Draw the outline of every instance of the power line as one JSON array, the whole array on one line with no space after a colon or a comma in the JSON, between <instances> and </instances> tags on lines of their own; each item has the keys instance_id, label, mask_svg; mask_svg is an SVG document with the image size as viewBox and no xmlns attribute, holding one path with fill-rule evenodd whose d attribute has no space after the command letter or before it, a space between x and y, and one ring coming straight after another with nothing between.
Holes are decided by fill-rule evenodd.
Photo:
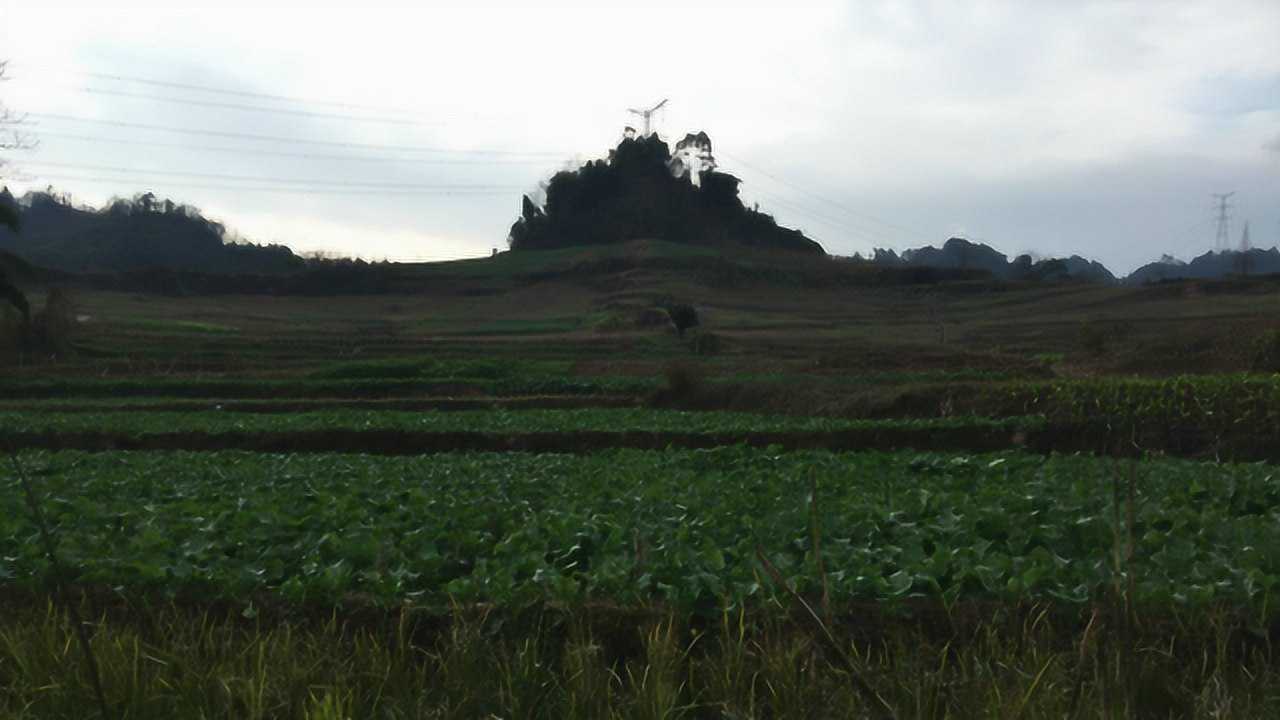
<instances>
[{"instance_id":1,"label":"power line","mask_svg":"<svg viewBox=\"0 0 1280 720\"><path fill-rule=\"evenodd\" d=\"M925 242L930 242L925 235L915 230L857 211L845 204L809 190L729 153L718 151L717 155L727 158L772 180L841 210L852 217L894 229L913 237L917 240Z\"/></svg>"},{"instance_id":2,"label":"power line","mask_svg":"<svg viewBox=\"0 0 1280 720\"><path fill-rule=\"evenodd\" d=\"M814 209L793 198L788 198L753 189L751 193L768 200L769 204L776 205L797 213L807 218L815 220L873 246L888 244L883 237L865 229L850 224L845 220Z\"/></svg>"},{"instance_id":3,"label":"power line","mask_svg":"<svg viewBox=\"0 0 1280 720\"><path fill-rule=\"evenodd\" d=\"M241 111L279 114L320 119L368 122L409 126L439 126L441 122L427 122L405 119L319 112L286 108L275 108L236 103L169 97L160 95L105 89L85 86L74 88L85 94L121 97L194 106L208 107Z\"/></svg>"},{"instance_id":4,"label":"power line","mask_svg":"<svg viewBox=\"0 0 1280 720\"><path fill-rule=\"evenodd\" d=\"M1193 252L1192 256L1203 247L1203 233L1213 221L1209 218L1202 218L1188 224L1165 236L1174 238L1171 243L1171 252Z\"/></svg>"},{"instance_id":5,"label":"power line","mask_svg":"<svg viewBox=\"0 0 1280 720\"><path fill-rule=\"evenodd\" d=\"M821 223L831 229L835 229L856 239L874 246L880 240L865 231L851 226L840 220L798 204L793 201L756 190L752 192L767 200L770 204L779 206L786 210L800 215L805 218Z\"/></svg>"},{"instance_id":6,"label":"power line","mask_svg":"<svg viewBox=\"0 0 1280 720\"><path fill-rule=\"evenodd\" d=\"M429 121L412 119L429 111L425 108L389 107L307 98L269 93L237 90L190 83L175 82L115 74L44 68L47 71L118 83L133 83L153 87L204 93L235 98L246 98L278 103L288 103L380 114L374 115L357 115L327 112L320 112L255 104L217 102L210 100L149 94L68 83L47 83L89 94L106 95L255 112L262 112L328 119L371 122L411 126L438 126L450 123L516 118L511 115L485 115L472 111L449 111Z\"/></svg>"},{"instance_id":7,"label":"power line","mask_svg":"<svg viewBox=\"0 0 1280 720\"><path fill-rule=\"evenodd\" d=\"M39 167L49 167L114 173L141 174L199 178L223 181L251 182L277 184L300 184L321 186L401 189L446 190L465 190L474 189L516 191L523 186L503 186L488 184L458 185L449 185L410 183L361 182L318 180L307 178L284 178L181 171L172 171L112 166L92 165L46 161L36 161L23 164Z\"/></svg>"},{"instance_id":8,"label":"power line","mask_svg":"<svg viewBox=\"0 0 1280 720\"><path fill-rule=\"evenodd\" d=\"M572 153L544 151L514 151L479 149L454 149L435 147L379 144L315 140L237 132L185 128L91 118L55 113L29 112L29 117L56 121L91 124L190 135L245 139L257 141L298 144L329 147L339 147L402 152L410 152L511 157L564 157Z\"/></svg>"},{"instance_id":9,"label":"power line","mask_svg":"<svg viewBox=\"0 0 1280 720\"><path fill-rule=\"evenodd\" d=\"M910 238L927 245L931 240L910 230L902 229L895 229L887 230L881 227L873 227L859 216L841 206L834 206L844 211L844 220L839 221L841 226L862 236L872 243L892 247L898 244L890 240L889 236L900 236L904 233ZM783 182L779 178L778 182L811 197L821 200L826 200L791 183ZM794 203L797 201L791 198L790 202ZM828 201L828 205L833 204ZM832 217L828 215L822 217Z\"/></svg>"},{"instance_id":10,"label":"power line","mask_svg":"<svg viewBox=\"0 0 1280 720\"><path fill-rule=\"evenodd\" d=\"M212 190L225 190L239 192L308 195L376 196L381 197L410 196L484 197L509 196L510 190L432 190L428 189L412 190L375 190L328 188L251 186L241 185L214 184L164 179L162 185L167 186ZM103 183L124 183L146 186L156 186L160 184L136 177L108 176L91 176L37 173L31 176L43 180L73 181Z\"/></svg>"},{"instance_id":11,"label":"power line","mask_svg":"<svg viewBox=\"0 0 1280 720\"><path fill-rule=\"evenodd\" d=\"M125 82L174 89L186 90L239 97L346 109L399 114L402 115L413 114L417 111L407 109L371 106L339 101L314 99L259 92L221 88L199 84L168 81L125 75L50 68L44 70L108 81Z\"/></svg>"},{"instance_id":12,"label":"power line","mask_svg":"<svg viewBox=\"0 0 1280 720\"><path fill-rule=\"evenodd\" d=\"M344 162L386 162L440 165L544 165L554 161L548 158L443 159L433 158L413 158L389 156L372 156L341 154L300 153L243 148L206 146L133 140L53 132L41 131L38 136L85 142L179 149L191 151L210 152L339 161Z\"/></svg>"},{"instance_id":13,"label":"power line","mask_svg":"<svg viewBox=\"0 0 1280 720\"><path fill-rule=\"evenodd\" d=\"M829 239L828 230L838 230L843 234L844 230L833 223L810 217L804 213L788 206L785 210L793 213L807 220L811 220L819 224L820 228L816 231L811 227L798 227L799 223L787 223L811 239L819 241L825 245ZM776 213L760 209L759 212L768 214L776 219ZM770 205L776 204L781 208L783 203L770 199Z\"/></svg>"}]
</instances>

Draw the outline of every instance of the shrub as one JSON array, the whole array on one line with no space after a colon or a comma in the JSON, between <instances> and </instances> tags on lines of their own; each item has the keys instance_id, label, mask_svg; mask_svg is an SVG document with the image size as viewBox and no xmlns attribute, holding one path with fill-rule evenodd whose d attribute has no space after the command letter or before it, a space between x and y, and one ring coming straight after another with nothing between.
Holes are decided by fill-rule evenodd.
<instances>
[{"instance_id":1,"label":"shrub","mask_svg":"<svg viewBox=\"0 0 1280 720\"><path fill-rule=\"evenodd\" d=\"M1252 350L1252 370L1259 372L1280 372L1280 330L1273 329L1263 333L1254 340Z\"/></svg>"},{"instance_id":2,"label":"shrub","mask_svg":"<svg viewBox=\"0 0 1280 720\"><path fill-rule=\"evenodd\" d=\"M667 398L675 399L687 397L695 393L704 383L704 378L700 370L692 365L678 362L668 364L664 369L664 376L666 383Z\"/></svg>"},{"instance_id":3,"label":"shrub","mask_svg":"<svg viewBox=\"0 0 1280 720\"><path fill-rule=\"evenodd\" d=\"M672 323L676 328L678 335L683 338L684 332L688 329L699 325L699 321L698 314L695 308L690 305L684 304L675 304L667 306L666 310Z\"/></svg>"},{"instance_id":4,"label":"shrub","mask_svg":"<svg viewBox=\"0 0 1280 720\"><path fill-rule=\"evenodd\" d=\"M671 319L667 312L660 308L654 307L641 309L637 312L634 319L634 323L636 327L641 328L666 327L671 325Z\"/></svg>"},{"instance_id":5,"label":"shrub","mask_svg":"<svg viewBox=\"0 0 1280 720\"><path fill-rule=\"evenodd\" d=\"M44 308L33 314L28 314L28 308L15 302L11 306L7 303L0 303L0 350L17 352L18 356L37 355L55 355L70 348L70 340L76 325L76 310L70 292L55 287L47 295Z\"/></svg>"},{"instance_id":6,"label":"shrub","mask_svg":"<svg viewBox=\"0 0 1280 720\"><path fill-rule=\"evenodd\" d=\"M24 294L0 272L0 306L11 306L19 312L22 316L24 323L29 321L29 304Z\"/></svg>"},{"instance_id":7,"label":"shrub","mask_svg":"<svg viewBox=\"0 0 1280 720\"><path fill-rule=\"evenodd\" d=\"M1082 322L1077 333L1079 347L1091 356L1101 356L1109 350L1113 342L1127 334L1131 328L1127 323L1094 319Z\"/></svg>"},{"instance_id":8,"label":"shrub","mask_svg":"<svg viewBox=\"0 0 1280 720\"><path fill-rule=\"evenodd\" d=\"M10 351L23 348L29 328L29 322L24 319L18 311L6 304L0 304L0 355Z\"/></svg>"},{"instance_id":9,"label":"shrub","mask_svg":"<svg viewBox=\"0 0 1280 720\"><path fill-rule=\"evenodd\" d=\"M32 320L33 342L36 348L47 351L59 351L67 349L76 324L76 310L74 300L69 292L61 288L54 288L49 291L43 309L35 314Z\"/></svg>"},{"instance_id":10,"label":"shrub","mask_svg":"<svg viewBox=\"0 0 1280 720\"><path fill-rule=\"evenodd\" d=\"M721 352L722 348L722 341L720 336L712 332L700 332L693 340L691 344L691 348L696 355L715 355Z\"/></svg>"},{"instance_id":11,"label":"shrub","mask_svg":"<svg viewBox=\"0 0 1280 720\"><path fill-rule=\"evenodd\" d=\"M1096 321L1086 321L1081 323L1077 335L1078 344L1086 353L1092 356L1099 356L1105 353L1109 340L1109 333L1104 325Z\"/></svg>"},{"instance_id":12,"label":"shrub","mask_svg":"<svg viewBox=\"0 0 1280 720\"><path fill-rule=\"evenodd\" d=\"M0 351L21 350L26 348L30 331L30 315L28 302L24 294L0 272Z\"/></svg>"}]
</instances>

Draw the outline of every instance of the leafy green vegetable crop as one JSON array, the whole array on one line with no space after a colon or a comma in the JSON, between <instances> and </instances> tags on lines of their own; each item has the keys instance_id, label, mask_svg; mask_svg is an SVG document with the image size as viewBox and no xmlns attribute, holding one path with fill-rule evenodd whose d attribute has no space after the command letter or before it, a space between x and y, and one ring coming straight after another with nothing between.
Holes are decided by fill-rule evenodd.
<instances>
[{"instance_id":1,"label":"leafy green vegetable crop","mask_svg":"<svg viewBox=\"0 0 1280 720\"><path fill-rule=\"evenodd\" d=\"M291 599L329 601L353 592L387 602L590 600L629 602L663 601L691 609L744 602L776 592L758 573L757 545L803 593L820 585L812 550L810 488L816 484L824 561L835 601L908 597L1087 600L1123 579L1114 481L1136 467L1133 585L1137 601L1198 604L1219 601L1269 608L1280 573L1280 480L1273 467L1153 460L1139 464L1077 456L792 452L724 448L711 451L610 451L591 455L463 454L400 458L236 453L28 453L22 457L44 496L64 555L83 581L135 590L235 597L261 590ZM48 570L15 482L0 485L0 583L44 587Z\"/></svg>"},{"instance_id":2,"label":"leafy green vegetable crop","mask_svg":"<svg viewBox=\"0 0 1280 720\"><path fill-rule=\"evenodd\" d=\"M185 412L143 411L61 413L45 412L0 412L0 432L60 433L83 432L106 432L131 435L178 432L292 432L326 430L390 430L412 432L469 432L498 433L565 432L583 431L717 433L764 432L824 432L876 428L908 428L931 429L979 427L984 428L1007 427L1011 431L1037 422L1033 419L950 418L914 420L856 420L816 417L772 416L730 412L691 412L629 408L594 408L588 409L496 410L431 411L424 412L339 410L292 413L253 413L202 411Z\"/></svg>"},{"instance_id":3,"label":"leafy green vegetable crop","mask_svg":"<svg viewBox=\"0 0 1280 720\"><path fill-rule=\"evenodd\" d=\"M389 377L325 379L211 379L130 377L126 379L83 378L0 381L0 396L9 399L77 397L89 398L150 396L157 397L258 398L311 397L401 397L469 393L495 395L569 394L632 394L646 392L656 386L656 381L649 378L591 378L522 376L493 378L467 377L428 378L415 376L408 378Z\"/></svg>"},{"instance_id":4,"label":"leafy green vegetable crop","mask_svg":"<svg viewBox=\"0 0 1280 720\"><path fill-rule=\"evenodd\" d=\"M486 379L491 380L516 377L561 378L569 374L571 363L567 361L520 361L507 358L498 359L411 358L389 358L332 364L311 372L310 377L321 379L398 379L415 378L438 379Z\"/></svg>"}]
</instances>

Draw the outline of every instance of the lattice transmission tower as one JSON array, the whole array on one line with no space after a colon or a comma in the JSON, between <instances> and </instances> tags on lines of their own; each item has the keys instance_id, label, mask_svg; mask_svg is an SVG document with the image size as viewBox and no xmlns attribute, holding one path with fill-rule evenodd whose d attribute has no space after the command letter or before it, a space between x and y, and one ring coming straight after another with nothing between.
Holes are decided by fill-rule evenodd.
<instances>
[{"instance_id":1,"label":"lattice transmission tower","mask_svg":"<svg viewBox=\"0 0 1280 720\"><path fill-rule=\"evenodd\" d=\"M1216 201L1217 211L1217 228L1215 242L1215 251L1222 252L1230 249L1229 228L1229 211L1231 207L1228 202L1229 198L1235 194L1234 190L1228 193L1212 194Z\"/></svg>"},{"instance_id":2,"label":"lattice transmission tower","mask_svg":"<svg viewBox=\"0 0 1280 720\"><path fill-rule=\"evenodd\" d=\"M642 137L647 137L652 133L651 124L651 118L658 110L665 106L669 99L665 98L650 108L629 108L628 112L636 115L642 118L643 122L643 133Z\"/></svg>"}]
</instances>

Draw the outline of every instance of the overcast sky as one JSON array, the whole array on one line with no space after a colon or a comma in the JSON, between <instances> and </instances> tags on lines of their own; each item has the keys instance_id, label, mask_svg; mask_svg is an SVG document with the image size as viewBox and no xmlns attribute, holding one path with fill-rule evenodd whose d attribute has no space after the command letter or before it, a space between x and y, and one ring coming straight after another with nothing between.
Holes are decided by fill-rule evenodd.
<instances>
[{"instance_id":1,"label":"overcast sky","mask_svg":"<svg viewBox=\"0 0 1280 720\"><path fill-rule=\"evenodd\" d=\"M16 193L50 184L89 204L146 190L198 206L252 240L378 258L455 258L502 248L524 192L568 164L604 155L630 122L626 108L671 98L656 127L672 143L688 131L706 130L722 168L743 178L742 197L842 254L940 243L953 234L984 241L1007 253L1082 254L1123 273L1166 252L1188 259L1214 247L1213 193L1232 192L1231 241L1248 219L1254 246L1280 245L1280 2L1139 2L880 3L584 3L534 9L528 3L300 4L225 2L198 9L167 1L122 7L0 0L0 58L11 60L0 102L29 116L39 148L10 156L4 179Z\"/></svg>"}]
</instances>

